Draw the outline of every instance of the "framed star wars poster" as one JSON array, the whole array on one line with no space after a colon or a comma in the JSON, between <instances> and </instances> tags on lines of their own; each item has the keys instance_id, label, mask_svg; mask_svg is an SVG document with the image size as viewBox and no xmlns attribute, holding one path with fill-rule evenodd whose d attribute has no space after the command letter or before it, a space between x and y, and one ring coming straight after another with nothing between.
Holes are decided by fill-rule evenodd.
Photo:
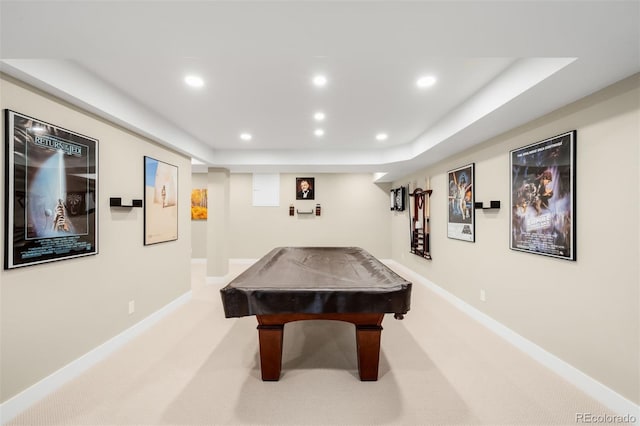
<instances>
[{"instance_id":1,"label":"framed star wars poster","mask_svg":"<svg viewBox=\"0 0 640 426\"><path fill-rule=\"evenodd\" d=\"M511 180L511 233L510 249L542 255L568 260L576 260L575 217L576 194L575 189L575 154L576 132L575 130L514 150L510 152Z\"/></svg>"},{"instance_id":2,"label":"framed star wars poster","mask_svg":"<svg viewBox=\"0 0 640 426\"><path fill-rule=\"evenodd\" d=\"M5 110L5 233L4 268L8 269L97 254L98 250L98 195L98 140L77 133L11 110Z\"/></svg>"},{"instance_id":3,"label":"framed star wars poster","mask_svg":"<svg viewBox=\"0 0 640 426\"><path fill-rule=\"evenodd\" d=\"M447 235L449 238L472 242L475 242L475 210L474 205L475 201L474 192L474 163L473 163L448 172L449 189L448 202L448 214Z\"/></svg>"}]
</instances>

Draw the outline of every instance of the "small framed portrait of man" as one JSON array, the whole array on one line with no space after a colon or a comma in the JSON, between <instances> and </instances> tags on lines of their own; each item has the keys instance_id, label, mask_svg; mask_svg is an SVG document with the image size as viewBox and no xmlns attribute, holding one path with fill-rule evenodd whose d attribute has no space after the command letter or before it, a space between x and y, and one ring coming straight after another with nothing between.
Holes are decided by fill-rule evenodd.
<instances>
[{"instance_id":1,"label":"small framed portrait of man","mask_svg":"<svg viewBox=\"0 0 640 426\"><path fill-rule=\"evenodd\" d=\"M315 179L312 177L296 177L296 200L314 200L315 190Z\"/></svg>"}]
</instances>

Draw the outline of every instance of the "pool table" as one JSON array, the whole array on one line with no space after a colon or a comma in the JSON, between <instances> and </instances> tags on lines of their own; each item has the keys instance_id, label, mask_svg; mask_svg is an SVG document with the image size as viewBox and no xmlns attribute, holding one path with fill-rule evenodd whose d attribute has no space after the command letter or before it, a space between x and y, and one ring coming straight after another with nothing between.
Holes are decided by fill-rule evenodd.
<instances>
[{"instance_id":1,"label":"pool table","mask_svg":"<svg viewBox=\"0 0 640 426\"><path fill-rule=\"evenodd\" d=\"M359 376L362 381L374 381L378 379L379 352L383 318L385 313L393 313L396 319L401 319L410 310L411 283L401 277L363 249L356 247L280 247L274 249L221 289L221 294L225 317L230 318L256 315L257 316L262 381L279 381L281 370L284 325L289 322L303 320L337 320L355 324Z\"/></svg>"}]
</instances>

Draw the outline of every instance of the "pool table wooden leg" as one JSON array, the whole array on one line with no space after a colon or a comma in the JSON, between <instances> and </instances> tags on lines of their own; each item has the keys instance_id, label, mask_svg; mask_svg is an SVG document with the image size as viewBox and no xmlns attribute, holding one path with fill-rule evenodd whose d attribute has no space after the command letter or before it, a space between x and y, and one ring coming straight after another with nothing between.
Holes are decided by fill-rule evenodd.
<instances>
[{"instance_id":1,"label":"pool table wooden leg","mask_svg":"<svg viewBox=\"0 0 640 426\"><path fill-rule=\"evenodd\" d=\"M260 358L262 381L278 381L280 377L282 358L283 338L284 324L266 325L261 324L257 326L259 333Z\"/></svg>"},{"instance_id":2,"label":"pool table wooden leg","mask_svg":"<svg viewBox=\"0 0 640 426\"><path fill-rule=\"evenodd\" d=\"M376 381L378 377L378 368L381 336L384 313L329 313L315 314L293 313L284 314L257 315L259 336L260 357L262 380L267 381L278 381L281 373L284 324L294 321L305 320L335 320L349 322L355 325L356 329L357 355L359 375L362 381Z\"/></svg>"},{"instance_id":3,"label":"pool table wooden leg","mask_svg":"<svg viewBox=\"0 0 640 426\"><path fill-rule=\"evenodd\" d=\"M383 329L381 325L360 325L356 324L357 355L358 359L358 368L361 381L377 381L378 377L378 371L381 333Z\"/></svg>"}]
</instances>

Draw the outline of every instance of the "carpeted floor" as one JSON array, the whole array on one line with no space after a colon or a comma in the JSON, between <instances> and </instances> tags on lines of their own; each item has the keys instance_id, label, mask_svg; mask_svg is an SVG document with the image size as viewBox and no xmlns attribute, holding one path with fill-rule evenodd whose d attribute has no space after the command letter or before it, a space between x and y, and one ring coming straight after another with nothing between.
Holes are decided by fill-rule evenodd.
<instances>
[{"instance_id":1,"label":"carpeted floor","mask_svg":"<svg viewBox=\"0 0 640 426\"><path fill-rule=\"evenodd\" d=\"M12 420L9 425L423 425L576 425L578 412L601 415L613 413L471 319L422 285L414 285L411 310L402 322L386 315L383 326L379 381L362 382L358 379L354 329L352 324L328 321L307 321L287 324L285 328L282 375L279 382L261 382L255 317L225 320L218 291L221 285L205 285L205 264L193 264L193 298L149 330L101 363ZM245 266L232 265L232 275L240 272Z\"/></svg>"}]
</instances>

